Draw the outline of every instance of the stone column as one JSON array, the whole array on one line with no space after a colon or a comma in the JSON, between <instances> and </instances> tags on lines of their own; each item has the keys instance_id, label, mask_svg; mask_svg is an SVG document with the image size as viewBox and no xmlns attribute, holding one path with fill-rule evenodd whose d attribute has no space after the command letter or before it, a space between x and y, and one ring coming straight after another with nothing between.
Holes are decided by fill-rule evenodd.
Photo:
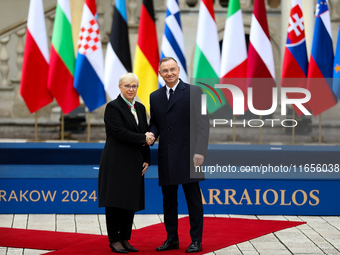
<instances>
[{"instance_id":1,"label":"stone column","mask_svg":"<svg viewBox=\"0 0 340 255\"><path fill-rule=\"evenodd\" d=\"M222 7L219 0L215 0L214 7L214 9L221 9Z\"/></svg>"},{"instance_id":2,"label":"stone column","mask_svg":"<svg viewBox=\"0 0 340 255\"><path fill-rule=\"evenodd\" d=\"M70 0L70 4L72 21L72 33L74 52L75 56L77 56L78 42L79 38L79 34L81 23L83 8L85 0ZM48 17L51 22L51 25L55 24L54 23L54 14L52 17ZM51 19L53 16L53 22Z\"/></svg>"},{"instance_id":3,"label":"stone column","mask_svg":"<svg viewBox=\"0 0 340 255\"><path fill-rule=\"evenodd\" d=\"M101 40L102 44L102 50L104 58L105 58L107 45L109 40L109 39L106 32L104 31L105 29L105 16L104 18L105 12L105 8L102 0L98 0L100 1L97 1L97 6L98 20L100 31ZM110 20L111 22L111 19Z\"/></svg>"},{"instance_id":4,"label":"stone column","mask_svg":"<svg viewBox=\"0 0 340 255\"><path fill-rule=\"evenodd\" d=\"M19 80L15 79L17 80L12 80L12 81L14 88L14 97L12 109L12 116L15 118L30 118L31 116L31 115L20 93L20 80Z\"/></svg>"},{"instance_id":5,"label":"stone column","mask_svg":"<svg viewBox=\"0 0 340 255\"><path fill-rule=\"evenodd\" d=\"M47 17L50 22L50 24L49 28L47 32L48 39L49 49L51 46L51 41L53 33L53 29L54 25L55 14L54 13L52 14Z\"/></svg>"},{"instance_id":6,"label":"stone column","mask_svg":"<svg viewBox=\"0 0 340 255\"><path fill-rule=\"evenodd\" d=\"M18 37L17 54L17 59L16 61L18 69L18 73L16 79L21 80L22 70L23 59L24 49L24 43L23 38L26 32L26 29L24 28L20 30L16 32L16 33Z\"/></svg>"},{"instance_id":7,"label":"stone column","mask_svg":"<svg viewBox=\"0 0 340 255\"><path fill-rule=\"evenodd\" d=\"M287 34L288 22L290 14L291 2L290 0L284 0L281 4L281 63L282 63L284 55L284 51L287 38Z\"/></svg>"},{"instance_id":8,"label":"stone column","mask_svg":"<svg viewBox=\"0 0 340 255\"><path fill-rule=\"evenodd\" d=\"M7 46L7 44L10 40L10 35L8 35L0 40L1 45L0 58L0 70L2 78L2 81L0 85L1 88L5 88L9 87L10 84L8 80L9 68L8 62L9 58Z\"/></svg>"},{"instance_id":9,"label":"stone column","mask_svg":"<svg viewBox=\"0 0 340 255\"><path fill-rule=\"evenodd\" d=\"M179 5L181 9L186 8L188 8L188 6L186 2L186 0L179 0Z\"/></svg>"},{"instance_id":10,"label":"stone column","mask_svg":"<svg viewBox=\"0 0 340 255\"><path fill-rule=\"evenodd\" d=\"M104 7L102 0L99 0L97 4L98 21L100 30L100 35L102 40L104 39L105 35L104 29L105 27L105 20L104 16L105 12Z\"/></svg>"},{"instance_id":11,"label":"stone column","mask_svg":"<svg viewBox=\"0 0 340 255\"><path fill-rule=\"evenodd\" d=\"M250 0L240 0L240 4L242 8L251 8L252 6L252 1Z\"/></svg>"},{"instance_id":12,"label":"stone column","mask_svg":"<svg viewBox=\"0 0 340 255\"><path fill-rule=\"evenodd\" d=\"M187 5L192 8L198 8L199 6L200 0L186 0Z\"/></svg>"},{"instance_id":13,"label":"stone column","mask_svg":"<svg viewBox=\"0 0 340 255\"><path fill-rule=\"evenodd\" d=\"M339 0L329 0L330 10L330 16L332 21L338 21L339 19L339 15L337 11L337 8L339 8Z\"/></svg>"},{"instance_id":14,"label":"stone column","mask_svg":"<svg viewBox=\"0 0 340 255\"><path fill-rule=\"evenodd\" d=\"M128 0L127 4L128 20L128 25L130 26L134 26L138 25L137 18L137 11L138 7L137 4L137 0Z\"/></svg>"},{"instance_id":15,"label":"stone column","mask_svg":"<svg viewBox=\"0 0 340 255\"><path fill-rule=\"evenodd\" d=\"M307 53L309 59L310 57L312 44L314 28L315 18L315 8L316 4L315 1L309 0L302 0L303 8L304 21L305 29L306 43L307 49ZM313 2L315 3L310 3Z\"/></svg>"}]
</instances>

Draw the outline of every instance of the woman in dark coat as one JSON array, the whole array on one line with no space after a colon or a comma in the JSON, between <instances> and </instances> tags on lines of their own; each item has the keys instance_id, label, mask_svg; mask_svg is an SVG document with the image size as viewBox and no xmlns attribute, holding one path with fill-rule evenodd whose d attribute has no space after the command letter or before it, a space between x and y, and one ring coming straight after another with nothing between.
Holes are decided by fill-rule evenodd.
<instances>
[{"instance_id":1,"label":"woman in dark coat","mask_svg":"<svg viewBox=\"0 0 340 255\"><path fill-rule=\"evenodd\" d=\"M101 156L98 181L99 207L105 207L106 222L111 251L119 253L126 253L137 250L129 244L132 229L132 225L135 212L144 209L144 174L150 164L150 153L149 144L153 143L153 138L148 131L148 126L146 116L145 107L134 99L137 93L138 85L138 77L132 73L127 73L122 76L119 81L119 87L121 94L114 100L107 104L104 117L106 132L106 143Z\"/></svg>"}]
</instances>

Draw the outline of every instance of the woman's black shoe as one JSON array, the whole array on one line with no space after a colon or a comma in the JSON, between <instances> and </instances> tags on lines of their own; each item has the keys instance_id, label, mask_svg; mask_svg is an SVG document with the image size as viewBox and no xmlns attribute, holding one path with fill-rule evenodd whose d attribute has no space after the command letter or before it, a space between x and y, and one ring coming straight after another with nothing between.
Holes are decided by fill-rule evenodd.
<instances>
[{"instance_id":1,"label":"woman's black shoe","mask_svg":"<svg viewBox=\"0 0 340 255\"><path fill-rule=\"evenodd\" d=\"M139 250L135 248L129 244L128 240L122 240L121 243L125 250L129 251L130 252L136 252Z\"/></svg>"},{"instance_id":2,"label":"woman's black shoe","mask_svg":"<svg viewBox=\"0 0 340 255\"><path fill-rule=\"evenodd\" d=\"M112 252L121 253L125 253L125 254L130 252L124 249L116 249L111 242L109 245L110 249L111 247Z\"/></svg>"}]
</instances>

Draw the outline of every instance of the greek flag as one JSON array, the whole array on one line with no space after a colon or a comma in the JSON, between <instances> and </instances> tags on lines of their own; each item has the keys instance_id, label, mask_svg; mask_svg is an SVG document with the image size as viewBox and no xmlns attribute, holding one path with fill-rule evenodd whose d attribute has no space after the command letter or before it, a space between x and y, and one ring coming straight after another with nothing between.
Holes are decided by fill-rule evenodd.
<instances>
[{"instance_id":1,"label":"greek flag","mask_svg":"<svg viewBox=\"0 0 340 255\"><path fill-rule=\"evenodd\" d=\"M186 62L185 55L183 34L180 17L180 10L178 0L167 0L167 6L165 22L165 26L164 33L162 38L161 53L161 58L166 57L173 57L177 62L180 68L180 72L179 76L184 82L188 82L188 78ZM163 78L159 78L160 84L164 84Z\"/></svg>"}]
</instances>

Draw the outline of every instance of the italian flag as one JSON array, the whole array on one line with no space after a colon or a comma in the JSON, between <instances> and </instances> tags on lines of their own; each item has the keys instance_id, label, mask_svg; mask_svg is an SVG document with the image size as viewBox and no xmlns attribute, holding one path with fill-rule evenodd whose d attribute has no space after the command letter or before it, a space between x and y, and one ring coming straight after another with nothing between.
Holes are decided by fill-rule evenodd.
<instances>
[{"instance_id":1,"label":"italian flag","mask_svg":"<svg viewBox=\"0 0 340 255\"><path fill-rule=\"evenodd\" d=\"M215 84L219 84L220 62L220 50L217 30L213 6L213 0L202 0L200 5L198 22L198 26L194 59L194 63L193 76L195 85L199 85L207 96L207 107L209 112L212 113L219 109L223 105L225 105L226 101L221 89L214 89Z\"/></svg>"},{"instance_id":2,"label":"italian flag","mask_svg":"<svg viewBox=\"0 0 340 255\"><path fill-rule=\"evenodd\" d=\"M56 11L51 44L50 64L48 78L48 87L52 94L56 99L62 110L66 114L75 109L79 104L79 95L73 86L75 62L71 25L71 13L69 0L58 0Z\"/></svg>"},{"instance_id":3,"label":"italian flag","mask_svg":"<svg viewBox=\"0 0 340 255\"><path fill-rule=\"evenodd\" d=\"M27 25L26 39L22 71L22 76L20 89L20 93L24 100L28 108L31 113L35 112L46 105L53 101L53 98L48 89L47 85L49 62L49 58L47 37L45 23L43 4L42 0L31 0L30 2Z\"/></svg>"},{"instance_id":4,"label":"italian flag","mask_svg":"<svg viewBox=\"0 0 340 255\"><path fill-rule=\"evenodd\" d=\"M247 103L246 96L247 92L246 83L246 79L245 81L247 70L247 48L246 43L241 9L239 0L231 0L229 1L227 17L225 24L225 27L222 48L221 67L220 77L221 75L221 84L231 84L239 87L242 91L245 97L245 111L247 108ZM225 96L231 106L233 106L233 99L232 95L230 91L226 89L222 89ZM244 79L233 79L235 78L242 78Z\"/></svg>"}]
</instances>

